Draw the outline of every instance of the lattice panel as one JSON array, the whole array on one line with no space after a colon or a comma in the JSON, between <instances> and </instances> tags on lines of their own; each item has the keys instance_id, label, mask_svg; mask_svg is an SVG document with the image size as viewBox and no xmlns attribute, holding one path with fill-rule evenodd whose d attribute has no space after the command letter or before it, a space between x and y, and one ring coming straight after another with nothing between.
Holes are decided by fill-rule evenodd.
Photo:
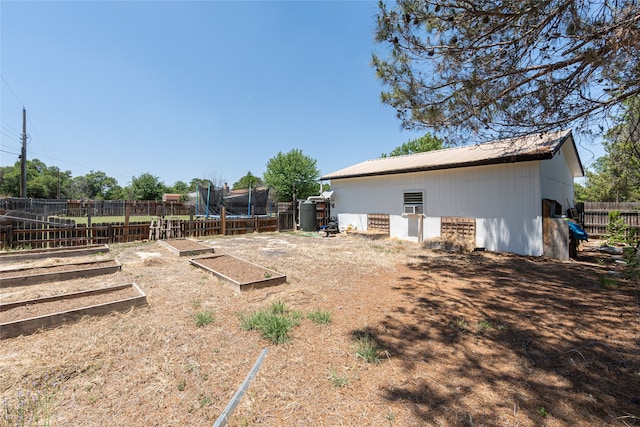
<instances>
[{"instance_id":1,"label":"lattice panel","mask_svg":"<svg viewBox=\"0 0 640 427\"><path fill-rule=\"evenodd\" d=\"M367 214L367 230L376 230L383 231L389 233L390 229L389 226L389 214Z\"/></svg>"},{"instance_id":2,"label":"lattice panel","mask_svg":"<svg viewBox=\"0 0 640 427\"><path fill-rule=\"evenodd\" d=\"M475 241L476 233L476 222L475 218L445 217L441 217L441 237L445 238L448 237L456 237L468 240Z\"/></svg>"}]
</instances>

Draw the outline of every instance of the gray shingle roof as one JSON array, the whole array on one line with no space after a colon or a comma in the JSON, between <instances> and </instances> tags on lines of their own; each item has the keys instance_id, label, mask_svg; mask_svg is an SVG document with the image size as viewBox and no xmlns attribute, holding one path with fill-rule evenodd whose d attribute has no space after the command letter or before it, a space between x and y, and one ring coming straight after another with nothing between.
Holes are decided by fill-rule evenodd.
<instances>
[{"instance_id":1,"label":"gray shingle roof","mask_svg":"<svg viewBox=\"0 0 640 427\"><path fill-rule=\"evenodd\" d=\"M567 140L571 142L577 166L572 168L573 176L582 176L584 172L572 137L571 130L566 130L549 133L528 135L524 137L506 139L475 145L451 148L421 153L368 160L322 176L320 180L325 180L404 173L485 165L551 159Z\"/></svg>"}]
</instances>

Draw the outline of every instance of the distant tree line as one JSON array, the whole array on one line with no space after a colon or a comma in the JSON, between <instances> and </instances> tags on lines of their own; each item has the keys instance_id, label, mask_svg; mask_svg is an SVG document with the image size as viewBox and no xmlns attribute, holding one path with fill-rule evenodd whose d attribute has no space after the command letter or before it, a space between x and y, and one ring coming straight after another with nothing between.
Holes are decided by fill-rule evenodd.
<instances>
[{"instance_id":1,"label":"distant tree line","mask_svg":"<svg viewBox=\"0 0 640 427\"><path fill-rule=\"evenodd\" d=\"M589 170L585 173L586 177L584 185L575 184L575 193L577 201L640 202L640 96L625 100L623 113L616 119L616 124L605 134L603 143L605 151L605 155L597 159Z\"/></svg>"},{"instance_id":2,"label":"distant tree line","mask_svg":"<svg viewBox=\"0 0 640 427\"><path fill-rule=\"evenodd\" d=\"M38 158L26 161L27 177L27 197L49 199L100 200L160 200L165 193L171 193L185 195L196 190L197 186L207 186L211 184L219 188L225 182L213 173L209 178L193 178L189 182L177 181L171 186L165 185L158 177L146 172L132 178L128 185L121 187L116 179L100 171L92 171L85 175L73 177L70 171L64 171L56 166L48 166ZM295 149L285 153L280 152L267 162L266 171L262 177L256 176L250 171L233 184L233 190L268 186L272 191L277 201L291 201L294 197L305 198L318 192L318 183L320 172L317 168L315 160L303 154L301 150ZM20 197L21 161L17 161L13 166L0 167L0 197Z\"/></svg>"},{"instance_id":3,"label":"distant tree line","mask_svg":"<svg viewBox=\"0 0 640 427\"><path fill-rule=\"evenodd\" d=\"M37 158L26 162L27 188L27 198L63 199L87 200L91 199L102 200L160 200L164 193L174 193L185 194L196 189L197 184L207 180L195 178L188 184L182 181L177 181L171 186L167 186L157 177L149 173L143 173L137 177L133 177L128 185L124 187L119 185L116 179L100 171L91 171L85 175L73 177L70 171L64 171L55 166L48 166ZM20 197L20 160L12 166L0 167L0 196L9 197Z\"/></svg>"}]
</instances>

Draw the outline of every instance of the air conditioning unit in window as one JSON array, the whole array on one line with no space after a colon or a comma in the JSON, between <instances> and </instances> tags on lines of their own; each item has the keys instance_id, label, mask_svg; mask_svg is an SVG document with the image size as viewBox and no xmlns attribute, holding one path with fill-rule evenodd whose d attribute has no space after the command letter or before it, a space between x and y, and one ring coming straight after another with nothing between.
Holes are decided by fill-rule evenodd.
<instances>
[{"instance_id":1,"label":"air conditioning unit in window","mask_svg":"<svg viewBox=\"0 0 640 427\"><path fill-rule=\"evenodd\" d=\"M423 212L423 206L421 205L404 205L403 212L405 214L422 214Z\"/></svg>"}]
</instances>

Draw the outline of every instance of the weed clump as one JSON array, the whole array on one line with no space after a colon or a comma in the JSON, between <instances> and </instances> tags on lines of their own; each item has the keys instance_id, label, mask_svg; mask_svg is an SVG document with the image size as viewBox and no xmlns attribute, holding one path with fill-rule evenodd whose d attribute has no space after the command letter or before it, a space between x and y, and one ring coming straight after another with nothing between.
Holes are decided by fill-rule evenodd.
<instances>
[{"instance_id":1,"label":"weed clump","mask_svg":"<svg viewBox=\"0 0 640 427\"><path fill-rule=\"evenodd\" d=\"M0 411L0 425L5 426L50 426L52 417L55 411L57 404L57 394L62 387L62 375L57 376L46 374L41 380L29 383L25 389L19 391L15 399L4 399Z\"/></svg>"},{"instance_id":2,"label":"weed clump","mask_svg":"<svg viewBox=\"0 0 640 427\"><path fill-rule=\"evenodd\" d=\"M331 321L331 312L327 310L323 310L319 309L318 310L308 313L307 316L308 319L317 324L329 324Z\"/></svg>"},{"instance_id":3,"label":"weed clump","mask_svg":"<svg viewBox=\"0 0 640 427\"><path fill-rule=\"evenodd\" d=\"M263 337L275 344L281 344L286 342L290 339L288 333L295 327L299 325L302 317L302 313L290 309L283 301L275 301L269 308L251 313L240 315L241 327L245 330L257 330L261 332Z\"/></svg>"},{"instance_id":4,"label":"weed clump","mask_svg":"<svg viewBox=\"0 0 640 427\"><path fill-rule=\"evenodd\" d=\"M342 388L343 387L347 386L349 381L348 377L341 375L333 368L329 368L328 371L328 377L330 382L336 387Z\"/></svg>"},{"instance_id":5,"label":"weed clump","mask_svg":"<svg viewBox=\"0 0 640 427\"><path fill-rule=\"evenodd\" d=\"M363 359L368 363L373 363L377 364L380 363L380 351L375 341L371 336L367 335L363 335L357 338L356 345L356 356Z\"/></svg>"},{"instance_id":6,"label":"weed clump","mask_svg":"<svg viewBox=\"0 0 640 427\"><path fill-rule=\"evenodd\" d=\"M197 327L202 327L207 325L213 322L214 318L213 313L207 310L203 310L193 315L193 318Z\"/></svg>"}]
</instances>

